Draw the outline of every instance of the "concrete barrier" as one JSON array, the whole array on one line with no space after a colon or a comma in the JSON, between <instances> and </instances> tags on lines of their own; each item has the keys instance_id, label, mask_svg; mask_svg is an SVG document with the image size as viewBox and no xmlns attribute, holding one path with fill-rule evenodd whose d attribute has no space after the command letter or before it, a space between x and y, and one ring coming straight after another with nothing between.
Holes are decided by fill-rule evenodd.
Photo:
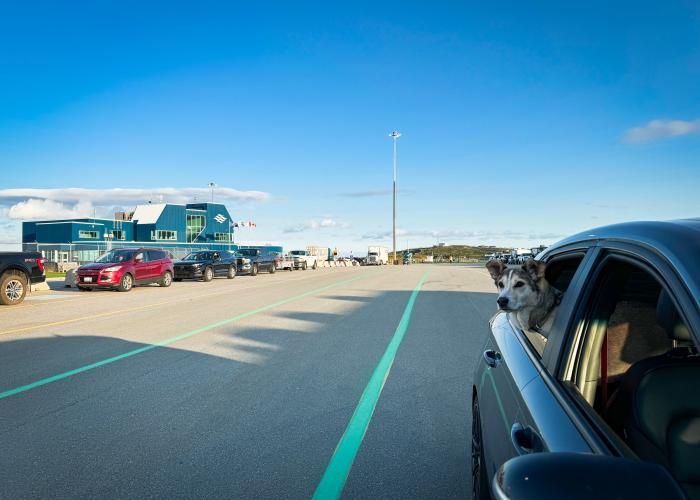
<instances>
[{"instance_id":1,"label":"concrete barrier","mask_svg":"<svg viewBox=\"0 0 700 500\"><path fill-rule=\"evenodd\" d=\"M75 287L76 285L76 274L77 270L75 269L70 269L66 271L66 274L64 282L64 286L68 288L71 287Z\"/></svg>"}]
</instances>

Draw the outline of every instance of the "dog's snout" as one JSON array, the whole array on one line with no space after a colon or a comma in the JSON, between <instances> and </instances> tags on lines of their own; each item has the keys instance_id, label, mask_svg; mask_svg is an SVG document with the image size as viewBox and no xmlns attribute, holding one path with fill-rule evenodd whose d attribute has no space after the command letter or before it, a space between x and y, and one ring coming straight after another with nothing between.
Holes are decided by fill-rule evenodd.
<instances>
[{"instance_id":1,"label":"dog's snout","mask_svg":"<svg viewBox=\"0 0 700 500\"><path fill-rule=\"evenodd\" d=\"M505 297L499 297L497 300L498 305L502 308L507 306L509 302L509 299Z\"/></svg>"}]
</instances>

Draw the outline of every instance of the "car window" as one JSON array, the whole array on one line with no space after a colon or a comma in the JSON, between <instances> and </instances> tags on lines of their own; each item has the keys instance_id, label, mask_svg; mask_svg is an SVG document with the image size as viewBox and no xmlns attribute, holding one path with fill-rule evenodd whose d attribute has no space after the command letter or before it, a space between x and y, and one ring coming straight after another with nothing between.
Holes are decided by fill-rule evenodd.
<instances>
[{"instance_id":1,"label":"car window","mask_svg":"<svg viewBox=\"0 0 700 500\"><path fill-rule=\"evenodd\" d=\"M545 276L547 283L558 291L565 294L572 280L584 257L584 253L580 252L575 252L551 257L546 261ZM545 349L549 332L524 329L522 332L529 343L534 353L541 358ZM555 308L551 314L556 315L557 310Z\"/></svg>"},{"instance_id":2,"label":"car window","mask_svg":"<svg viewBox=\"0 0 700 500\"><path fill-rule=\"evenodd\" d=\"M648 458L647 444L651 437L639 438L640 428L644 426L644 416L636 413L646 400L652 400L650 413L660 413L654 419L661 421L665 406L673 406L672 400L663 403L667 396L682 388L688 373L700 374L700 367L696 346L676 304L673 293L665 287L654 271L644 265L620 258L609 258L600 265L583 310L585 315L574 326L579 332L567 354L567 366L560 378L617 436L636 453ZM682 378L673 370L679 366L685 370ZM665 373L665 378L661 379L657 375ZM668 429L658 430L666 434Z\"/></svg>"}]
</instances>

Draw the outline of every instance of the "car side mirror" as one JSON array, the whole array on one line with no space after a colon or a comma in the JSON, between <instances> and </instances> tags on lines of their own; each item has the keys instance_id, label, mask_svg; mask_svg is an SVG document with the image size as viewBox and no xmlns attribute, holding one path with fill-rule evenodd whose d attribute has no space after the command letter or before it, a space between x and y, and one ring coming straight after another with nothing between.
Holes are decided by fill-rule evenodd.
<instances>
[{"instance_id":1,"label":"car side mirror","mask_svg":"<svg viewBox=\"0 0 700 500\"><path fill-rule=\"evenodd\" d=\"M492 487L495 496L498 500L533 498L566 498L570 500L581 500L593 498L637 499L645 498L683 499L687 497L667 470L660 465L617 457L579 453L542 452L519 456L509 460L503 464L494 477Z\"/></svg>"}]
</instances>

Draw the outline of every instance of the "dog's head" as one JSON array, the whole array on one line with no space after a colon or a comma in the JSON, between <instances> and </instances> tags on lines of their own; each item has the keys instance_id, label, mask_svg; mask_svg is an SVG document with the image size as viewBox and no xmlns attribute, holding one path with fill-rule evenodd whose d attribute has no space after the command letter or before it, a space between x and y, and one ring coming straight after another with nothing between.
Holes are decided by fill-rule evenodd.
<instances>
[{"instance_id":1,"label":"dog's head","mask_svg":"<svg viewBox=\"0 0 700 500\"><path fill-rule=\"evenodd\" d=\"M546 263L530 259L520 268L509 268L499 260L492 260L485 264L498 289L499 293L497 301L499 308L506 311L516 311L537 305L542 290L547 286L544 278Z\"/></svg>"}]
</instances>

